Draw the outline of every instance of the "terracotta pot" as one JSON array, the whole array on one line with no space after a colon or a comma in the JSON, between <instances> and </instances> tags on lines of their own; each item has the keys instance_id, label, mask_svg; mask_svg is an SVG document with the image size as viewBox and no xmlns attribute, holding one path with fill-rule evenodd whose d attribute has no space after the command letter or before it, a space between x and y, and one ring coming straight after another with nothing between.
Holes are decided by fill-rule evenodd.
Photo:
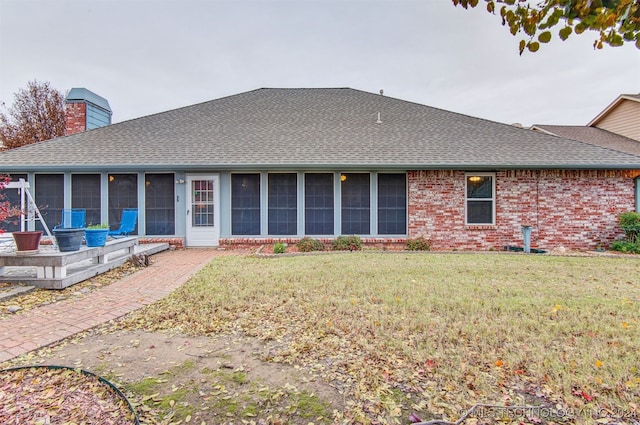
<instances>
[{"instance_id":1,"label":"terracotta pot","mask_svg":"<svg viewBox=\"0 0 640 425\"><path fill-rule=\"evenodd\" d=\"M22 253L35 253L39 252L39 245L43 232L41 231L26 231L24 232L13 232L12 235L16 244L17 252Z\"/></svg>"}]
</instances>

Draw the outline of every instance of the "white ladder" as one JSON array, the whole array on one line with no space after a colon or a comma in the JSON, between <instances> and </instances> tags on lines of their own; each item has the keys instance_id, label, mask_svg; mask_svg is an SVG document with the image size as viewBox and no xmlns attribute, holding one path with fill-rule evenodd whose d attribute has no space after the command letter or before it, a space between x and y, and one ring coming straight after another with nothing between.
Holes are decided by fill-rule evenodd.
<instances>
[{"instance_id":1,"label":"white ladder","mask_svg":"<svg viewBox=\"0 0 640 425\"><path fill-rule=\"evenodd\" d=\"M21 177L18 182L10 182L4 187L10 189L18 189L20 193L20 213L21 221L20 230L25 232L27 221L36 220L40 221L48 236L51 237L52 235L35 202L29 191L30 184L23 179Z\"/></svg>"}]
</instances>

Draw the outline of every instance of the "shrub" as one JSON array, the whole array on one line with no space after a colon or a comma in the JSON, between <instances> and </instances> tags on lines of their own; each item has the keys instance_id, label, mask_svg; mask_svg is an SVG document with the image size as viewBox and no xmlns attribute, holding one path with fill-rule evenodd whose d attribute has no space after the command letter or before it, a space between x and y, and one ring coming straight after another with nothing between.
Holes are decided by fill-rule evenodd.
<instances>
[{"instance_id":1,"label":"shrub","mask_svg":"<svg viewBox=\"0 0 640 425\"><path fill-rule=\"evenodd\" d=\"M633 242L626 240L621 241L615 241L611 243L611 249L617 251L627 253L633 253L640 254L640 242Z\"/></svg>"},{"instance_id":2,"label":"shrub","mask_svg":"<svg viewBox=\"0 0 640 425\"><path fill-rule=\"evenodd\" d=\"M353 235L351 236L340 236L335 240L333 241L332 246L332 250L341 251L354 251L362 249L362 245L360 237Z\"/></svg>"},{"instance_id":3,"label":"shrub","mask_svg":"<svg viewBox=\"0 0 640 425\"><path fill-rule=\"evenodd\" d=\"M325 248L324 244L320 241L309 237L305 237L299 241L296 245L297 249L301 252L323 251Z\"/></svg>"},{"instance_id":4,"label":"shrub","mask_svg":"<svg viewBox=\"0 0 640 425\"><path fill-rule=\"evenodd\" d=\"M640 254L640 213L632 212L626 212L618 215L618 221L620 228L625 232L625 240L612 242L611 247L612 250L628 253L633 253Z\"/></svg>"},{"instance_id":5,"label":"shrub","mask_svg":"<svg viewBox=\"0 0 640 425\"><path fill-rule=\"evenodd\" d=\"M275 243L274 245L273 252L277 254L281 254L285 252L286 250L286 244L282 243Z\"/></svg>"},{"instance_id":6,"label":"shrub","mask_svg":"<svg viewBox=\"0 0 640 425\"><path fill-rule=\"evenodd\" d=\"M640 241L640 213L632 212L626 212L618 215L618 221L619 225L624 232L626 237L627 241L635 243Z\"/></svg>"},{"instance_id":7,"label":"shrub","mask_svg":"<svg viewBox=\"0 0 640 425\"><path fill-rule=\"evenodd\" d=\"M406 244L409 251L428 251L430 248L430 241L426 239L423 237L420 237L416 238L408 239Z\"/></svg>"}]
</instances>

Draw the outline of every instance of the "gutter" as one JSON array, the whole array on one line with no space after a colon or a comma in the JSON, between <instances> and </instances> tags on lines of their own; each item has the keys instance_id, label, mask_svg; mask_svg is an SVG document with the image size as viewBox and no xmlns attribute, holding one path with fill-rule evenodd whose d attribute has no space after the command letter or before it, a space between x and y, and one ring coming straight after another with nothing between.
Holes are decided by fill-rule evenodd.
<instances>
[{"instance_id":1,"label":"gutter","mask_svg":"<svg viewBox=\"0 0 640 425\"><path fill-rule=\"evenodd\" d=\"M309 170L325 170L329 171L342 170L367 171L376 170L448 170L471 171L522 170L640 170L640 162L627 164L427 164L410 164L404 163L392 164L351 164L347 163L315 164L308 163L286 164L190 164L133 164L119 165L113 164L87 165L79 165L61 164L40 166L26 165L2 165L2 172L6 173L17 172L128 172L151 171L209 171L213 170L222 171L272 170L276 171Z\"/></svg>"}]
</instances>

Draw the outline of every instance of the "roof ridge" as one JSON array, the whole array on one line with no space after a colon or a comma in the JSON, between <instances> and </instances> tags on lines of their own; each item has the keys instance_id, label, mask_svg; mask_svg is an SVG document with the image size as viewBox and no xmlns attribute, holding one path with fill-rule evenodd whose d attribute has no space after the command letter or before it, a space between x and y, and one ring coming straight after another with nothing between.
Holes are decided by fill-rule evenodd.
<instances>
[{"instance_id":1,"label":"roof ridge","mask_svg":"<svg viewBox=\"0 0 640 425\"><path fill-rule=\"evenodd\" d=\"M344 86L346 87L263 87L255 90L310 90L340 90L344 89L355 90L354 88L348 87Z\"/></svg>"}]
</instances>

